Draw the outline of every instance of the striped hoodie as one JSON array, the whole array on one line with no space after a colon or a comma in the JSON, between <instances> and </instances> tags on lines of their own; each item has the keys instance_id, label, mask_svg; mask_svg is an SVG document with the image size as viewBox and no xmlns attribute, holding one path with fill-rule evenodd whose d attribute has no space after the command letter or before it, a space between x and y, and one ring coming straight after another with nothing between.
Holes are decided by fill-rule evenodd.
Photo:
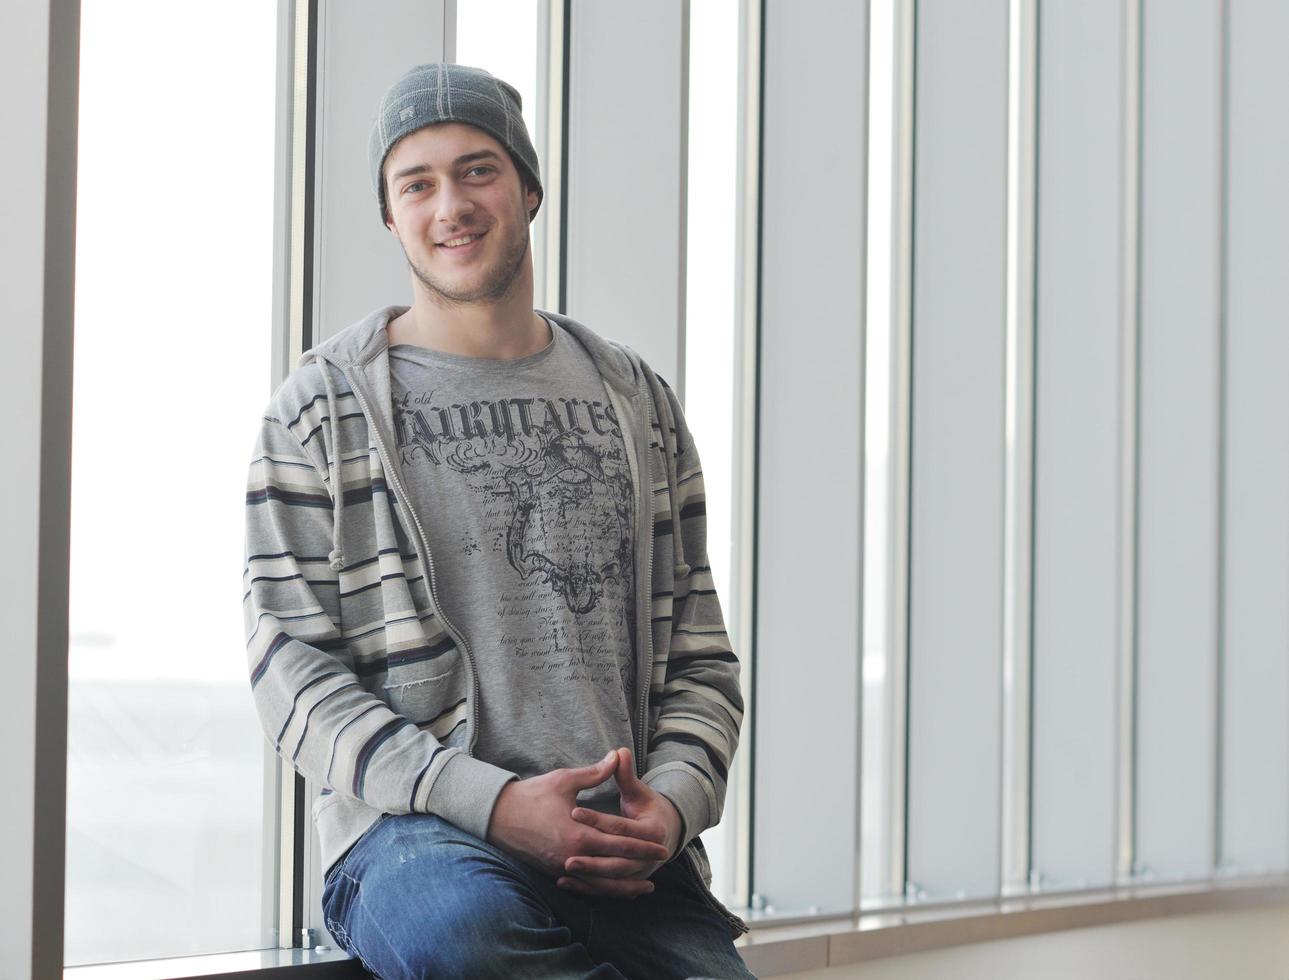
<instances>
[{"instance_id":1,"label":"striped hoodie","mask_svg":"<svg viewBox=\"0 0 1289 980\"><path fill-rule=\"evenodd\" d=\"M244 609L251 687L263 729L279 755L321 788L313 809L326 871L382 813L431 812L484 839L496 797L514 774L474 757L479 713L479 682L468 641L442 618L424 527L436 515L413 511L396 457L385 325L406 308L387 306L306 353L270 401L253 454L246 496ZM636 494L636 659L638 703L631 707L637 775L675 804L683 821L683 856L707 884L711 873L698 835L719 821L743 712L737 659L731 650L706 555L704 487L698 455L674 392L631 349L604 339L571 318L546 312L584 346L598 368L632 451L628 452ZM391 691L400 692L399 705L414 718L391 709ZM736 933L747 928L729 915Z\"/></svg>"}]
</instances>

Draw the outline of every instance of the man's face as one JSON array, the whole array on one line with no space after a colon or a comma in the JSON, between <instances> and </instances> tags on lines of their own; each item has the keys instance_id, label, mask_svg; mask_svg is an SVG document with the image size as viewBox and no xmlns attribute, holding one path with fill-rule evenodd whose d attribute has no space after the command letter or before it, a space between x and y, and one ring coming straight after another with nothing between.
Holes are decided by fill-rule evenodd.
<instances>
[{"instance_id":1,"label":"man's face","mask_svg":"<svg viewBox=\"0 0 1289 980\"><path fill-rule=\"evenodd\" d=\"M475 127L460 123L440 123L415 131L397 143L386 158L383 171L388 209L387 224L401 243L414 274L428 290L453 303L491 302L505 296L523 270L529 247L529 214L539 201L536 191L526 190L520 174L506 150L497 140Z\"/></svg>"}]
</instances>

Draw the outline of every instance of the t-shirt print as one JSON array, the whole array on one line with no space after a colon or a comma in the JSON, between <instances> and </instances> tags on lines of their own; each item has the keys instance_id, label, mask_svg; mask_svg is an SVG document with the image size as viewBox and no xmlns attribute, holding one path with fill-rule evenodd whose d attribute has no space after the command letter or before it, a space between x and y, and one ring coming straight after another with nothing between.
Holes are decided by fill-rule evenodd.
<instances>
[{"instance_id":1,"label":"t-shirt print","mask_svg":"<svg viewBox=\"0 0 1289 980\"><path fill-rule=\"evenodd\" d=\"M395 409L401 463L405 469L424 463L458 473L463 489L475 495L494 545L503 541L506 559L521 581L544 585L563 599L570 611L581 614L595 609L607 585L631 577L632 484L624 455L621 429L612 406L573 397L518 396L496 400L480 399L466 403L436 404L436 391L407 393ZM467 550L479 551L483 545L468 534L462 543Z\"/></svg>"},{"instance_id":2,"label":"t-shirt print","mask_svg":"<svg viewBox=\"0 0 1289 980\"><path fill-rule=\"evenodd\" d=\"M478 669L481 697L476 756L524 776L591 763L619 745L631 745L631 706L635 697L634 618L634 487L621 423L590 356L564 329L552 324L552 342L537 354L511 361L471 359L404 345L389 348L398 462L417 513L423 516L443 612L464 636Z\"/></svg>"}]
</instances>

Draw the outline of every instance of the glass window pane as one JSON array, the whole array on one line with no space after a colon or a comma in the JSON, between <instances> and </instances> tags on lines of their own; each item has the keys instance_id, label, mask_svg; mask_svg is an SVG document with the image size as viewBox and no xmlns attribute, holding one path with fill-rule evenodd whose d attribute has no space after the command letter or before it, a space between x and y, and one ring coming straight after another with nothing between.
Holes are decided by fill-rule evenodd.
<instances>
[{"instance_id":1,"label":"glass window pane","mask_svg":"<svg viewBox=\"0 0 1289 980\"><path fill-rule=\"evenodd\" d=\"M1122 83L1117 69L1124 18L1117 2L1055 6L1040 19L1039 95L1042 106L1039 146L1037 245L1034 564L1033 568L1032 879L1046 889L1113 884L1116 869L1118 834L1120 614L1132 586L1120 572L1124 530L1118 516L1121 494L1123 337L1118 312L1122 258L1117 243L1123 225L1120 158Z\"/></svg>"},{"instance_id":2,"label":"glass window pane","mask_svg":"<svg viewBox=\"0 0 1289 980\"><path fill-rule=\"evenodd\" d=\"M554 219L550 206L552 199L550 186L555 175L548 173L546 118L542 103L547 87L538 76L544 65L538 50L542 37L539 0L457 0L456 63L483 68L515 87L521 97L523 118L538 156L545 199L532 226L531 242L534 264L534 305L538 308L557 311L558 296L546 296L547 279L545 261L546 224Z\"/></svg>"},{"instance_id":3,"label":"glass window pane","mask_svg":"<svg viewBox=\"0 0 1289 980\"><path fill-rule=\"evenodd\" d=\"M1219 173L1221 63L1212 39L1222 31L1219 10L1215 6L1151 3L1143 8L1139 327L1138 515L1136 784L1136 858L1140 875L1157 879L1206 878L1213 870L1215 833L1218 507L1220 392L1218 384L1221 345L1218 320L1221 220Z\"/></svg>"},{"instance_id":4,"label":"glass window pane","mask_svg":"<svg viewBox=\"0 0 1289 980\"><path fill-rule=\"evenodd\" d=\"M915 29L916 88L913 253L910 514L907 841L907 880L930 897L979 897L998 893L1000 872L1003 605L1005 469L1005 328L1008 6L989 4L919 3Z\"/></svg>"},{"instance_id":5,"label":"glass window pane","mask_svg":"<svg viewBox=\"0 0 1289 980\"><path fill-rule=\"evenodd\" d=\"M1223 871L1241 873L1284 870L1289 859L1289 780L1289 615L1285 614L1289 595L1289 531L1289 387L1284 384L1284 365L1289 363L1289 331L1276 312L1282 309L1280 276L1270 270L1289 266L1289 245L1282 231L1289 218L1289 191L1272 161L1289 158L1289 125L1265 126L1272 101L1289 86L1289 63L1281 56L1277 40L1289 33L1289 6L1237 5L1230 10L1229 209L1228 217L1225 456L1223 628L1220 858Z\"/></svg>"},{"instance_id":6,"label":"glass window pane","mask_svg":"<svg viewBox=\"0 0 1289 980\"><path fill-rule=\"evenodd\" d=\"M538 0L459 0L457 12L456 63L483 68L515 87L521 95L523 116L531 138L536 142L539 130L537 62ZM543 184L549 179L543 173Z\"/></svg>"},{"instance_id":7,"label":"glass window pane","mask_svg":"<svg viewBox=\"0 0 1289 980\"><path fill-rule=\"evenodd\" d=\"M752 856L753 889L767 907L788 914L813 908L822 914L853 911L856 897L859 748L861 519L865 202L866 170L862 104L867 98L867 22L865 4L776 4L764 7L760 186L760 312L757 457L756 744ZM849 110L841 114L819 92L844 92ZM830 190L823 201L816 189L825 173Z\"/></svg>"},{"instance_id":8,"label":"glass window pane","mask_svg":"<svg viewBox=\"0 0 1289 980\"><path fill-rule=\"evenodd\" d=\"M210 6L155 0L83 0L82 9L69 683L66 961L70 964L203 953L265 945L272 916L265 888L265 746L247 683L239 587L247 442L269 392L270 372L276 29L276 4L247 0Z\"/></svg>"},{"instance_id":9,"label":"glass window pane","mask_svg":"<svg viewBox=\"0 0 1289 980\"><path fill-rule=\"evenodd\" d=\"M746 672L751 667L731 614L737 606L732 591L736 584L731 572L735 318L736 209L738 186L738 67L739 5L737 0L700 0L690 5L687 206L687 250L684 409L701 456L706 497L707 549L717 592L721 598L732 645ZM722 901L733 902L737 788L732 781L727 787L723 821L702 836L712 867L714 892ZM750 752L751 732L746 726L740 734L741 752Z\"/></svg>"}]
</instances>

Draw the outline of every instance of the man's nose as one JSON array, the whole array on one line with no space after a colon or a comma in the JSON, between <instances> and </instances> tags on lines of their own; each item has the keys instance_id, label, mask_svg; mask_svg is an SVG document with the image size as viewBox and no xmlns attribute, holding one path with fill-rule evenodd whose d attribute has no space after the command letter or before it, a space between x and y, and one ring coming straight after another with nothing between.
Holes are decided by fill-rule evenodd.
<instances>
[{"instance_id":1,"label":"man's nose","mask_svg":"<svg viewBox=\"0 0 1289 980\"><path fill-rule=\"evenodd\" d=\"M445 224L454 224L474 210L474 205L465 189L452 182L444 182L439 190L438 211L438 219Z\"/></svg>"}]
</instances>

